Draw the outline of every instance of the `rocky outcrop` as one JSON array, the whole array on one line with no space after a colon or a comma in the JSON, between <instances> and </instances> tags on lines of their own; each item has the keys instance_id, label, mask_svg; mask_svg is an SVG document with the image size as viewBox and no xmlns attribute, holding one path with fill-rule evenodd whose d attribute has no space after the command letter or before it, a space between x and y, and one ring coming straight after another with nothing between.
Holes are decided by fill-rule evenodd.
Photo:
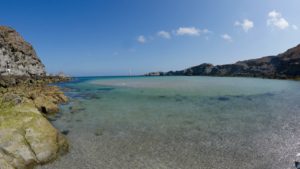
<instances>
[{"instance_id":1,"label":"rocky outcrop","mask_svg":"<svg viewBox=\"0 0 300 169\"><path fill-rule=\"evenodd\" d=\"M44 65L41 62L35 51L31 45L27 42L13 29L9 27L0 26L0 75L9 75L32 76L41 76L46 74Z\"/></svg>"},{"instance_id":2,"label":"rocky outcrop","mask_svg":"<svg viewBox=\"0 0 300 169\"><path fill-rule=\"evenodd\" d=\"M276 56L272 56L262 57L262 58L243 61L240 61L233 64L221 65L214 66L214 65L206 63L183 70L179 71L161 72L153 72L145 75L152 76L169 76L173 75L200 76L232 76L255 77L271 78L284 79L296 79L300 78L300 45L290 49L283 53Z\"/></svg>"},{"instance_id":3,"label":"rocky outcrop","mask_svg":"<svg viewBox=\"0 0 300 169\"><path fill-rule=\"evenodd\" d=\"M30 106L27 107L23 105L21 106L17 106L13 108L6 108L4 112L1 112L0 126L0 165L1 169L10 168L22 169L27 168L31 168L37 164L43 164L53 160L57 158L58 154L66 151L68 147L68 144L66 140L38 111ZM1 106L1 111L5 109Z\"/></svg>"},{"instance_id":4,"label":"rocky outcrop","mask_svg":"<svg viewBox=\"0 0 300 169\"><path fill-rule=\"evenodd\" d=\"M45 68L41 61L37 56L32 46L28 43L14 30L8 27L0 26L0 169L23 169L32 168L36 165L50 162L55 159L61 154L68 150L68 143L65 137L56 129L52 125L46 118L48 114L59 112L59 104L64 103L68 101L67 97L63 94L58 87L47 85L51 83L66 81L71 79L67 77L57 76L46 76Z\"/></svg>"},{"instance_id":5,"label":"rocky outcrop","mask_svg":"<svg viewBox=\"0 0 300 169\"><path fill-rule=\"evenodd\" d=\"M37 86L49 84L53 83L64 82L70 81L71 79L70 77L54 76L36 76L32 77L26 76L15 76L8 75L4 76L0 76L0 87L2 87L4 88L16 86L24 84L26 85L31 84L29 85Z\"/></svg>"},{"instance_id":6,"label":"rocky outcrop","mask_svg":"<svg viewBox=\"0 0 300 169\"><path fill-rule=\"evenodd\" d=\"M0 88L0 143L0 169L24 169L31 168L38 164L43 164L51 161L57 158L62 153L66 152L68 149L68 143L65 137L57 130L56 130L46 118L46 115L58 112L58 104L67 102L67 97L55 86L49 86L42 83L32 85L32 83L28 84L25 82L16 86L5 88Z\"/></svg>"}]
</instances>

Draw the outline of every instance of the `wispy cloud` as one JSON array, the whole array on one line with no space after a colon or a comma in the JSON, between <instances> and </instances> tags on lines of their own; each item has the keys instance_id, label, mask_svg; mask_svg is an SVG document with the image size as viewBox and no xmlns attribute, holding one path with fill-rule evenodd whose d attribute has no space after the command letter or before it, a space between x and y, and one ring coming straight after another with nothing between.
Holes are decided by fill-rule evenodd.
<instances>
[{"instance_id":1,"label":"wispy cloud","mask_svg":"<svg viewBox=\"0 0 300 169\"><path fill-rule=\"evenodd\" d=\"M159 31L157 34L157 36L167 39L170 39L171 38L171 34L169 32L165 31L161 30L163 31Z\"/></svg>"},{"instance_id":2,"label":"wispy cloud","mask_svg":"<svg viewBox=\"0 0 300 169\"><path fill-rule=\"evenodd\" d=\"M298 30L299 29L297 25L292 25L292 27L294 30Z\"/></svg>"},{"instance_id":3,"label":"wispy cloud","mask_svg":"<svg viewBox=\"0 0 300 169\"><path fill-rule=\"evenodd\" d=\"M204 34L206 34L213 33L213 32L207 29L203 29L201 32Z\"/></svg>"},{"instance_id":4,"label":"wispy cloud","mask_svg":"<svg viewBox=\"0 0 300 169\"><path fill-rule=\"evenodd\" d=\"M242 22L238 21L236 21L234 25L237 26L241 27L245 32L247 32L254 27L254 22L250 20L246 19L245 18Z\"/></svg>"},{"instance_id":5,"label":"wispy cloud","mask_svg":"<svg viewBox=\"0 0 300 169\"><path fill-rule=\"evenodd\" d=\"M184 36L182 35L195 36L199 36L201 31L201 30L195 27L181 27L176 30L176 34L179 35Z\"/></svg>"},{"instance_id":6,"label":"wispy cloud","mask_svg":"<svg viewBox=\"0 0 300 169\"><path fill-rule=\"evenodd\" d=\"M280 29L283 30L289 27L290 26L288 21L282 16L282 14L274 10L270 12L269 11L267 23L268 26L272 26Z\"/></svg>"},{"instance_id":7,"label":"wispy cloud","mask_svg":"<svg viewBox=\"0 0 300 169\"><path fill-rule=\"evenodd\" d=\"M231 36L227 34L223 34L222 36L221 34L221 38L229 42L232 42L233 40Z\"/></svg>"},{"instance_id":8,"label":"wispy cloud","mask_svg":"<svg viewBox=\"0 0 300 169\"><path fill-rule=\"evenodd\" d=\"M208 34L213 32L207 29L202 29L204 30L194 27L179 27L177 30L173 31L174 34L180 36L200 36L202 34Z\"/></svg>"},{"instance_id":9,"label":"wispy cloud","mask_svg":"<svg viewBox=\"0 0 300 169\"><path fill-rule=\"evenodd\" d=\"M143 35L139 35L141 36L138 36L137 40L138 42L143 44L147 42L147 40Z\"/></svg>"}]
</instances>

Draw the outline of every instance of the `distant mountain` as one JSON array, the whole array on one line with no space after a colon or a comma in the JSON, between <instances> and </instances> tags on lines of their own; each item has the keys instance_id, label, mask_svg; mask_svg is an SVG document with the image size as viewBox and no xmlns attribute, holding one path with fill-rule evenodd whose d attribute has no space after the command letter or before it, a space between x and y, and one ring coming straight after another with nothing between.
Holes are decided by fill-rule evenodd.
<instances>
[{"instance_id":1,"label":"distant mountain","mask_svg":"<svg viewBox=\"0 0 300 169\"><path fill-rule=\"evenodd\" d=\"M187 76L230 76L253 77L271 78L282 79L293 79L300 78L300 44L295 47L290 49L283 53L276 56L269 56L256 59L241 61L237 62L233 64L219 65L214 66L214 65L206 63L183 70L179 71L159 72L152 72L145 75L150 76L178 76L182 75Z\"/></svg>"},{"instance_id":2,"label":"distant mountain","mask_svg":"<svg viewBox=\"0 0 300 169\"><path fill-rule=\"evenodd\" d=\"M0 26L0 75L7 75L30 76L40 76L46 74L44 66L31 45L27 42L13 29L9 27L4 26Z\"/></svg>"}]
</instances>

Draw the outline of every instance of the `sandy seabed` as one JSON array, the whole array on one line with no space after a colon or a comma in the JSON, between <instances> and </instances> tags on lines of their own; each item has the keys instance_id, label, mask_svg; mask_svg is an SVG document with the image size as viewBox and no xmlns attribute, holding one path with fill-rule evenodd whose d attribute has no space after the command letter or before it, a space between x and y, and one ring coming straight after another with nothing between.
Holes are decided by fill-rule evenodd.
<instances>
[{"instance_id":1,"label":"sandy seabed","mask_svg":"<svg viewBox=\"0 0 300 169\"><path fill-rule=\"evenodd\" d=\"M53 163L37 168L40 169L128 169L254 169L294 169L294 160L300 160L296 156L300 151L300 102L300 83L292 81L287 81L235 78L203 79L207 90L214 90L206 93L196 85L171 85L178 83L194 83L201 84L201 79L177 77L162 81L163 85L159 84L159 78L147 79L135 79L140 85L145 81L153 80L161 87L157 88L149 85L145 88L141 86L119 86L106 81L103 85L103 79L66 84L71 90L67 93L72 99L70 104L62 107L62 111L52 123L61 130L69 130L67 137L71 143L70 152ZM130 84L123 78L121 79L113 79L113 83L121 83ZM175 86L190 86L186 91ZM242 87L244 83L251 84L248 88ZM226 84L223 92L222 85Z\"/></svg>"}]
</instances>

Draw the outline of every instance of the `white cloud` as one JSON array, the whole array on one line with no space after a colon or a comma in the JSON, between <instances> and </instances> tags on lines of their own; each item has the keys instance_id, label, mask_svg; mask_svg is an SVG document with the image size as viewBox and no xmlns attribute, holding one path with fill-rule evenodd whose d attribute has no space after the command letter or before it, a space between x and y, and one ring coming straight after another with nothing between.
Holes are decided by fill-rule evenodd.
<instances>
[{"instance_id":1,"label":"white cloud","mask_svg":"<svg viewBox=\"0 0 300 169\"><path fill-rule=\"evenodd\" d=\"M166 31L162 31L164 30L160 31L157 33L158 36L166 39L170 39L171 37L170 33Z\"/></svg>"},{"instance_id":2,"label":"white cloud","mask_svg":"<svg viewBox=\"0 0 300 169\"><path fill-rule=\"evenodd\" d=\"M234 41L233 40L231 36L227 34L223 34L222 36L221 34L221 38L222 38L227 41L230 42Z\"/></svg>"},{"instance_id":3,"label":"white cloud","mask_svg":"<svg viewBox=\"0 0 300 169\"><path fill-rule=\"evenodd\" d=\"M209 31L211 30L205 29L202 30L195 27L180 27L175 31L172 32L176 35L182 36L186 35L191 36L198 36L202 34L208 34L213 32Z\"/></svg>"},{"instance_id":4,"label":"white cloud","mask_svg":"<svg viewBox=\"0 0 300 169\"><path fill-rule=\"evenodd\" d=\"M283 30L289 27L290 26L288 22L282 15L282 14L274 10L270 12L269 12L268 16L267 25L276 27L282 30Z\"/></svg>"},{"instance_id":5,"label":"white cloud","mask_svg":"<svg viewBox=\"0 0 300 169\"><path fill-rule=\"evenodd\" d=\"M144 44L142 43L146 43L147 39L142 35L139 35L141 36L138 36L137 40L138 42Z\"/></svg>"},{"instance_id":6,"label":"white cloud","mask_svg":"<svg viewBox=\"0 0 300 169\"><path fill-rule=\"evenodd\" d=\"M243 22L236 21L235 24L235 26L239 26L243 28L242 29L246 32L247 32L254 27L254 22L250 20L246 19L244 19Z\"/></svg>"},{"instance_id":7,"label":"white cloud","mask_svg":"<svg viewBox=\"0 0 300 169\"><path fill-rule=\"evenodd\" d=\"M184 35L195 36L199 36L201 31L201 30L194 27L181 27L177 29L176 34L179 35Z\"/></svg>"},{"instance_id":8,"label":"white cloud","mask_svg":"<svg viewBox=\"0 0 300 169\"><path fill-rule=\"evenodd\" d=\"M299 29L297 25L292 25L292 27L294 30L298 30Z\"/></svg>"},{"instance_id":9,"label":"white cloud","mask_svg":"<svg viewBox=\"0 0 300 169\"><path fill-rule=\"evenodd\" d=\"M213 33L213 32L207 29L203 29L201 32L204 34L206 34Z\"/></svg>"}]
</instances>

